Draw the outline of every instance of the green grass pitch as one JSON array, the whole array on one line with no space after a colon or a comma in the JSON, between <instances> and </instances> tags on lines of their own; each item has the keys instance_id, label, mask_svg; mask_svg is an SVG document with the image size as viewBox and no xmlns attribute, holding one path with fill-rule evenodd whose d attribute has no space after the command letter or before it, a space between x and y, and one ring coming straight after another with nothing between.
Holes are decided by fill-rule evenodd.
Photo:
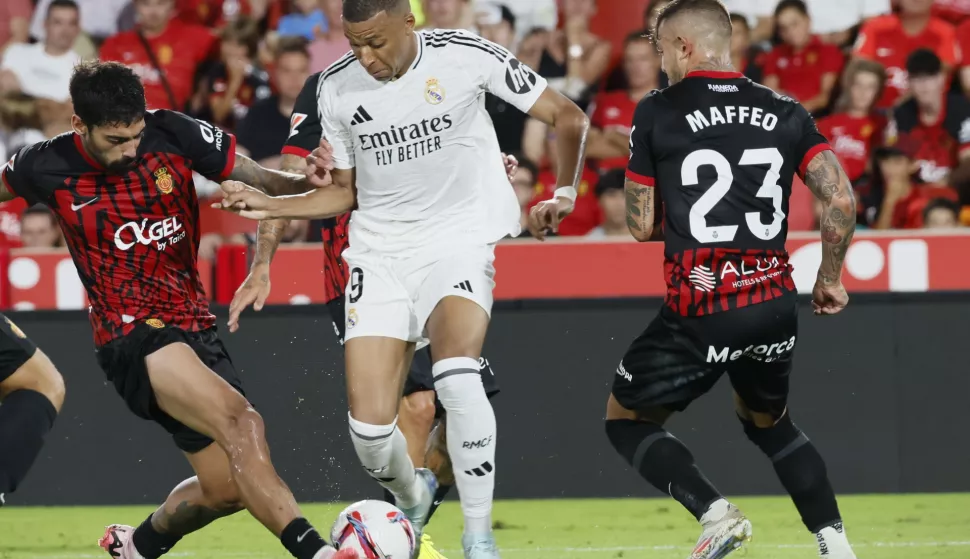
<instances>
[{"instance_id":1,"label":"green grass pitch","mask_svg":"<svg viewBox=\"0 0 970 559\"><path fill-rule=\"evenodd\" d=\"M496 503L494 515L497 536L504 558L513 559L685 559L700 532L694 520L671 499L629 499L613 500L501 501ZM970 494L847 496L840 499L848 535L860 559L970 559ZM9 506L0 510L0 559L82 559L107 557L95 544L107 523L138 524L152 510L148 507L94 507L28 508ZM795 510L787 498L741 498L734 500L754 523L754 538L747 548L730 557L754 559L809 559L818 557L813 538L802 526ZM276 540L243 512L184 539L167 557L260 559L289 557ZM451 501L442 506L427 530L448 559L461 559L458 543L462 518L457 503ZM304 513L322 529L327 529L341 507L337 505L304 505Z\"/></svg>"}]
</instances>

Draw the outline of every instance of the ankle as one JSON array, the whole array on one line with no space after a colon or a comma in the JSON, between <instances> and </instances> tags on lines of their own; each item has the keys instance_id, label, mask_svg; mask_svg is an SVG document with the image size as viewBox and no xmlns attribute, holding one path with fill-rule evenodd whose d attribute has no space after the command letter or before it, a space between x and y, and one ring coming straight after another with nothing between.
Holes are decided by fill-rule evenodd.
<instances>
[{"instance_id":1,"label":"ankle","mask_svg":"<svg viewBox=\"0 0 970 559\"><path fill-rule=\"evenodd\" d=\"M477 536L489 534L492 532L492 525L491 516L489 515L483 517L465 517L464 534Z\"/></svg>"}]
</instances>

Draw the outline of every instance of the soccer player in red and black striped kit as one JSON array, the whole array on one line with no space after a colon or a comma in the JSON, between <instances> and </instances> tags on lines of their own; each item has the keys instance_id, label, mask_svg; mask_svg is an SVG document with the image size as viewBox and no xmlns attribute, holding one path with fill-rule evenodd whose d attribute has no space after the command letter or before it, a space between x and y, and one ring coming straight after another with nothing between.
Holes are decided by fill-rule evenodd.
<instances>
[{"instance_id":1,"label":"soccer player in red and black striped kit","mask_svg":"<svg viewBox=\"0 0 970 559\"><path fill-rule=\"evenodd\" d=\"M144 88L139 79L128 67L115 63L92 62L76 68L69 89L74 106L73 132L21 149L3 170L0 200L23 196L30 204L45 203L56 214L91 304L90 315L99 363L134 415L157 422L170 434L197 474L174 488L165 503L138 527L110 525L100 543L110 556L125 559L156 559L171 549L183 536L244 508L278 537L296 559L353 559L355 551L335 551L302 516L294 498L271 464L262 418L247 401L238 375L218 335L197 270L199 205L192 177L194 171L212 180L235 179L276 194L307 192L317 179L267 170L235 152L234 137L211 125L169 110L146 111Z\"/></svg>"},{"instance_id":2,"label":"soccer player in red and black striped kit","mask_svg":"<svg viewBox=\"0 0 970 559\"><path fill-rule=\"evenodd\" d=\"M397 425L405 436L412 461L416 464L426 464L437 476L439 485L429 519L454 485L454 477L444 438L445 412L434 390L430 345L416 351L405 382ZM296 101L291 118L290 134L282 150L281 170L293 173L303 173L307 165L306 159L318 147L329 149L327 141L321 142L322 128L319 115L317 90L322 71L308 78ZM345 321L345 291L350 275L341 254L350 246L347 231L351 213L323 220L322 239L323 243L325 295L339 343L343 344ZM270 263L288 225L288 220L260 221L255 252L249 276L237 292L230 307L229 331L236 332L241 311L252 304L257 311L262 308L270 292ZM483 387L490 398L500 391L490 363L484 356L480 363ZM428 534L423 533L419 559L433 559L437 556ZM505 160L506 168L511 177L518 162L508 155ZM385 500L394 503L393 496L385 489Z\"/></svg>"},{"instance_id":3,"label":"soccer player in red and black striped kit","mask_svg":"<svg viewBox=\"0 0 970 559\"><path fill-rule=\"evenodd\" d=\"M620 455L651 484L680 502L702 524L702 533L690 559L721 559L738 547L751 535L751 523L718 492L698 468L689 449L663 428L667 419L707 392L726 372L734 389L736 410L746 435L770 460L808 529L814 534L821 556L832 559L854 559L822 456L793 422L787 403L792 358L797 336L797 295L786 250L788 200L796 171L821 202L822 259L813 293L815 314L828 315L840 312L849 300L840 280L845 254L855 228L855 203L851 186L836 157L806 110L799 103L752 82L732 67L730 51L732 28L728 12L719 0L674 0L659 14L654 34L671 86L641 99L634 116L626 186L628 227L637 240L648 241L654 224L653 202L656 188L664 202L666 300L658 315L628 349L617 370L607 408L606 433Z\"/></svg>"}]
</instances>

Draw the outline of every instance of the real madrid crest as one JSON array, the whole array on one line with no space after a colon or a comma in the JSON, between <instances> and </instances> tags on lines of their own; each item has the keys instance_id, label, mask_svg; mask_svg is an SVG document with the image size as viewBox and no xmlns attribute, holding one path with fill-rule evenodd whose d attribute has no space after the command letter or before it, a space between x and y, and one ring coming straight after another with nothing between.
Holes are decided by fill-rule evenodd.
<instances>
[{"instance_id":1,"label":"real madrid crest","mask_svg":"<svg viewBox=\"0 0 970 559\"><path fill-rule=\"evenodd\" d=\"M155 183L158 190L163 194L168 194L172 192L173 188L173 180L166 167L161 167L154 171Z\"/></svg>"},{"instance_id":2,"label":"real madrid crest","mask_svg":"<svg viewBox=\"0 0 970 559\"><path fill-rule=\"evenodd\" d=\"M436 78L429 78L426 83L425 99L430 104L437 105L443 102L445 98L445 89L441 86Z\"/></svg>"},{"instance_id":3,"label":"real madrid crest","mask_svg":"<svg viewBox=\"0 0 970 559\"><path fill-rule=\"evenodd\" d=\"M358 316L355 309L351 308L347 313L346 320L348 329L351 329L355 327L358 321Z\"/></svg>"}]
</instances>

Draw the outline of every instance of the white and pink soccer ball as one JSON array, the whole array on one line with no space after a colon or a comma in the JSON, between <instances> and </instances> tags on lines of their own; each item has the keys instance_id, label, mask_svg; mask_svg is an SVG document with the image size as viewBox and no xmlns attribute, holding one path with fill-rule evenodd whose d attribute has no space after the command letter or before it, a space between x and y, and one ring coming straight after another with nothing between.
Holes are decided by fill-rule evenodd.
<instances>
[{"instance_id":1,"label":"white and pink soccer ball","mask_svg":"<svg viewBox=\"0 0 970 559\"><path fill-rule=\"evenodd\" d=\"M338 549L350 548L357 551L360 559L412 559L418 543L412 524L401 510L386 502L375 500L364 500L353 504L344 509L337 518L331 530L331 540Z\"/></svg>"}]
</instances>

